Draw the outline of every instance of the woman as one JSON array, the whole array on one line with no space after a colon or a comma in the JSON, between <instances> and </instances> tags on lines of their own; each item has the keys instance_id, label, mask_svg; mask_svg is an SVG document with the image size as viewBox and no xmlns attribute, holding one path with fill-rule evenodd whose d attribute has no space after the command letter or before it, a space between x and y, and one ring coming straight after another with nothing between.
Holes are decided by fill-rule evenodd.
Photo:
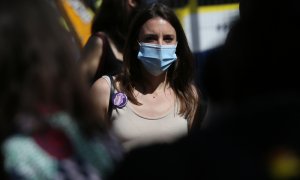
<instances>
[{"instance_id":1,"label":"woman","mask_svg":"<svg viewBox=\"0 0 300 180\"><path fill-rule=\"evenodd\" d=\"M105 179L112 171L115 165L121 156L122 150L115 138L108 132L104 123L100 121L96 114L94 105L91 100L88 91L89 87L78 72L79 68L76 64L76 49L69 34L60 22L56 12L47 0L15 0L13 1L0 1L0 79L1 83L0 94L0 134L2 165L6 173L12 179L28 179L32 180L45 179L93 179Z\"/></svg>"},{"instance_id":2,"label":"woman","mask_svg":"<svg viewBox=\"0 0 300 180\"><path fill-rule=\"evenodd\" d=\"M96 81L92 88L92 94L98 103L99 114L102 114L104 119L109 119L113 129L116 133L122 142L124 147L128 151L136 147L153 143L167 143L185 135L192 129L196 122L199 105L199 93L195 87L193 80L193 65L194 61L193 56L188 45L186 37L179 21L172 9L160 3L155 3L137 14L131 25L124 51L124 64L122 73L117 75L112 81L115 88L115 93L111 94L111 80L105 76ZM113 106L112 114L110 114L110 97L112 94Z\"/></svg>"},{"instance_id":3,"label":"woman","mask_svg":"<svg viewBox=\"0 0 300 180\"><path fill-rule=\"evenodd\" d=\"M91 31L92 33L81 54L81 68L83 72L84 76L91 84L103 75L109 74L110 75L114 75L120 72L123 60L123 52L125 41L128 31L128 26L133 16L139 7L143 5L145 0L103 0L103 1L94 18Z\"/></svg>"}]
</instances>

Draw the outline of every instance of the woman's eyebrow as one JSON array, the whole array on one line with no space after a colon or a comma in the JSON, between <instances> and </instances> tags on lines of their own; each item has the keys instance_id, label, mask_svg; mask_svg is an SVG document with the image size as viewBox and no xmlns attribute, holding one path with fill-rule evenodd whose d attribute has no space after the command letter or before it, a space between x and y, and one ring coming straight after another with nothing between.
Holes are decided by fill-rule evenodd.
<instances>
[{"instance_id":1,"label":"woman's eyebrow","mask_svg":"<svg viewBox=\"0 0 300 180\"><path fill-rule=\"evenodd\" d=\"M145 33L144 38L151 38L149 37L154 38L158 37L158 35L156 34L146 34Z\"/></svg>"}]
</instances>

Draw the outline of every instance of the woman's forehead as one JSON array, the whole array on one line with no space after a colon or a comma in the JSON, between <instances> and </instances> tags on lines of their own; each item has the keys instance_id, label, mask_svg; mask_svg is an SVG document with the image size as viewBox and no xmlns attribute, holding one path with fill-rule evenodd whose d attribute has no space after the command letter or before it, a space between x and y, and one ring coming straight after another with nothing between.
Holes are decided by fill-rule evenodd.
<instances>
[{"instance_id":1,"label":"woman's forehead","mask_svg":"<svg viewBox=\"0 0 300 180\"><path fill-rule=\"evenodd\" d=\"M172 34L176 34L175 28L166 20L160 17L156 17L148 20L142 25L140 33L144 34L151 33L158 34L163 33Z\"/></svg>"}]
</instances>

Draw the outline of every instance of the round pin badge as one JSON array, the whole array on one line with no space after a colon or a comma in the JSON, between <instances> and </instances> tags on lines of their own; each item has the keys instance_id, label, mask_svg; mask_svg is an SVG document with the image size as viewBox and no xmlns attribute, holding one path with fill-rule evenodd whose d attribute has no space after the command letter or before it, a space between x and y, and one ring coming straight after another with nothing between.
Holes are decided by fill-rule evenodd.
<instances>
[{"instance_id":1,"label":"round pin badge","mask_svg":"<svg viewBox=\"0 0 300 180\"><path fill-rule=\"evenodd\" d=\"M122 108L126 105L128 100L126 95L124 93L118 92L119 93L114 93L112 98L114 106L119 107L117 108Z\"/></svg>"}]
</instances>

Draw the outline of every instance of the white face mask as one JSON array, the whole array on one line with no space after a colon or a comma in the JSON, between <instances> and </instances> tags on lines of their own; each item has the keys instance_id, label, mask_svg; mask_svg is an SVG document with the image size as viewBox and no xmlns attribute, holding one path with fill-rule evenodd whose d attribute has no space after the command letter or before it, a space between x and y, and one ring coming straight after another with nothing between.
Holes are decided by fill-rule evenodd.
<instances>
[{"instance_id":1,"label":"white face mask","mask_svg":"<svg viewBox=\"0 0 300 180\"><path fill-rule=\"evenodd\" d=\"M139 53L138 53L137 57L142 63L146 70L150 73L155 76L157 76L161 74L168 69L173 62L177 59L176 53L176 49L177 45L162 45L146 43L139 43L140 45Z\"/></svg>"}]
</instances>

